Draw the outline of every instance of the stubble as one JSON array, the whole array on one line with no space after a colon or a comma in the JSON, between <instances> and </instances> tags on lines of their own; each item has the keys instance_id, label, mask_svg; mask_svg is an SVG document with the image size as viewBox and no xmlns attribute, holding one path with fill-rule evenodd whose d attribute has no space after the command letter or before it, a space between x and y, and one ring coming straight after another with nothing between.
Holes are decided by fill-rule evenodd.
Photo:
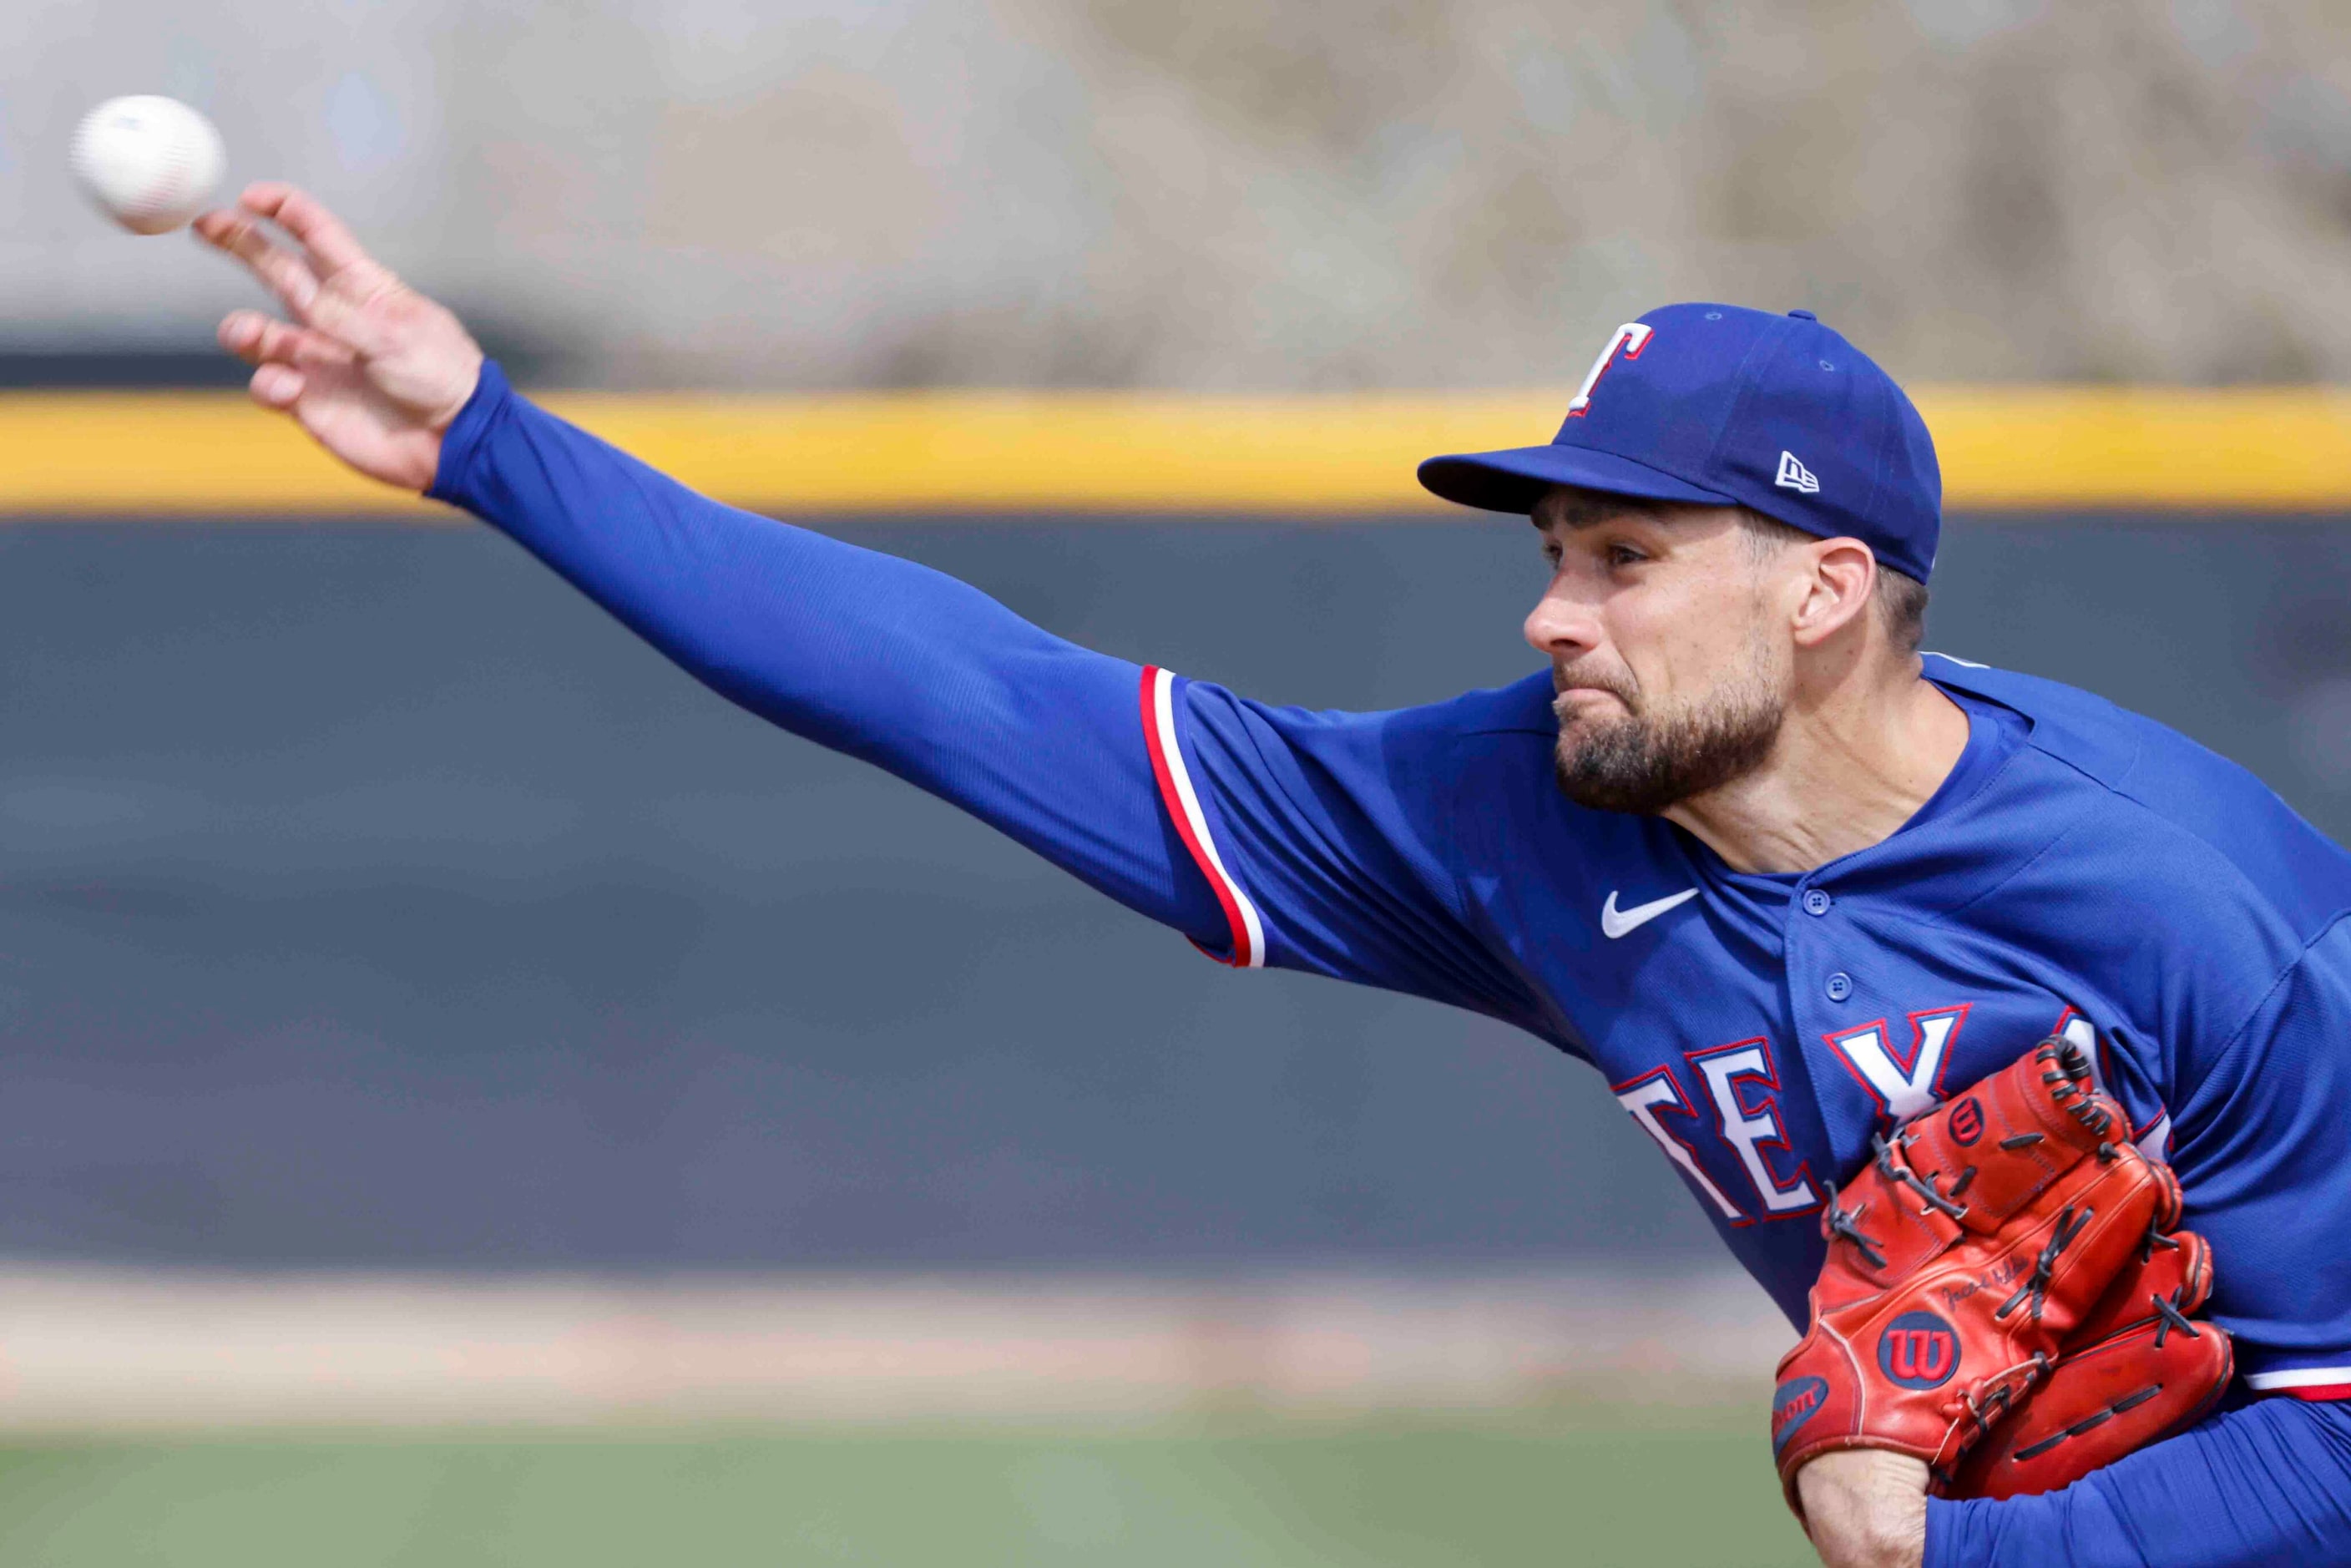
<instances>
[{"instance_id":1,"label":"stubble","mask_svg":"<svg viewBox=\"0 0 2351 1568\"><path fill-rule=\"evenodd\" d=\"M1652 816L1693 797L1718 789L1757 769L1769 758L1786 716L1787 701L1776 685L1754 672L1727 682L1687 708L1667 713L1646 712L1637 697L1616 682L1578 673L1573 684L1610 691L1625 708L1623 714L1598 718L1572 716L1560 704L1561 731L1554 761L1557 785L1567 799L1592 809Z\"/></svg>"}]
</instances>

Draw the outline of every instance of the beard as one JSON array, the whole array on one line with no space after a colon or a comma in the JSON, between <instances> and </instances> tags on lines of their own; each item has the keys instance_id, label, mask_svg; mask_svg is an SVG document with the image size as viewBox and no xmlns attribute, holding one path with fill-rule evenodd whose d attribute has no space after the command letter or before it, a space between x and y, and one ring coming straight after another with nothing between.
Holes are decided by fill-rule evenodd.
<instances>
[{"instance_id":1,"label":"beard","mask_svg":"<svg viewBox=\"0 0 2351 1568\"><path fill-rule=\"evenodd\" d=\"M1788 700L1771 682L1752 674L1727 683L1685 710L1668 714L1645 714L1635 695L1615 680L1595 679L1579 671L1571 684L1610 691L1627 709L1621 717L1568 719L1563 714L1554 762L1556 784L1569 800L1591 809L1653 816L1687 800L1717 789L1753 771L1769 757L1785 718Z\"/></svg>"}]
</instances>

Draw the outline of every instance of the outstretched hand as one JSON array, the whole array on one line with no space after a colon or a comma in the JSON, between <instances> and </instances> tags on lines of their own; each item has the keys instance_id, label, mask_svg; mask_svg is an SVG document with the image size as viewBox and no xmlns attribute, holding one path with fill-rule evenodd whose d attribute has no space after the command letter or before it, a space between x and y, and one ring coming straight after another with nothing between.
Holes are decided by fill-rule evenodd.
<instances>
[{"instance_id":1,"label":"outstretched hand","mask_svg":"<svg viewBox=\"0 0 2351 1568\"><path fill-rule=\"evenodd\" d=\"M378 480L420 493L434 482L443 434L470 397L480 373L483 352L452 312L414 290L368 255L341 223L319 202L288 184L261 182L245 189L235 208L209 211L194 222L202 241L239 259L278 300L289 320L277 320L257 310L235 310L223 320L217 335L223 347L255 367L250 393L262 406L291 413L309 434L352 468ZM271 235L271 223L298 244L290 248Z\"/></svg>"}]
</instances>

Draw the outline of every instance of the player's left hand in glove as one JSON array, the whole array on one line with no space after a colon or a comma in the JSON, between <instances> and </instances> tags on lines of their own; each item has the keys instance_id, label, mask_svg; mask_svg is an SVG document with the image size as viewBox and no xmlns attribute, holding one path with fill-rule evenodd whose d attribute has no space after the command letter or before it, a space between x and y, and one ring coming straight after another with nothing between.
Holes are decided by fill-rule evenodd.
<instances>
[{"instance_id":1,"label":"player's left hand in glove","mask_svg":"<svg viewBox=\"0 0 2351 1568\"><path fill-rule=\"evenodd\" d=\"M1957 1098L1879 1140L1876 1160L1836 1197L1823 1218L1830 1253L1813 1292L1811 1329L1781 1364L1772 1416L1774 1452L1791 1506L1802 1516L1795 1475L1821 1453L1854 1448L1888 1448L1925 1461L1935 1492L1952 1493L1971 1454L2018 1409L2123 1278L2140 1272L2142 1248L2178 1221L2180 1197L2175 1177L2131 1145L2121 1108L2092 1087L2086 1054L2070 1041L2053 1040ZM2118 1305L2116 1330L2131 1323Z\"/></svg>"},{"instance_id":2,"label":"player's left hand in glove","mask_svg":"<svg viewBox=\"0 0 2351 1568\"><path fill-rule=\"evenodd\" d=\"M2151 1232L2136 1259L2065 1343L2063 1354L2020 1412L1999 1425L1969 1455L1944 1494L1953 1497L2001 1499L2053 1491L2199 1419L2215 1406L2233 1377L2233 1349L2229 1334L2216 1324L2194 1319L2211 1291L2212 1270L2210 1244L2193 1232Z\"/></svg>"}]
</instances>

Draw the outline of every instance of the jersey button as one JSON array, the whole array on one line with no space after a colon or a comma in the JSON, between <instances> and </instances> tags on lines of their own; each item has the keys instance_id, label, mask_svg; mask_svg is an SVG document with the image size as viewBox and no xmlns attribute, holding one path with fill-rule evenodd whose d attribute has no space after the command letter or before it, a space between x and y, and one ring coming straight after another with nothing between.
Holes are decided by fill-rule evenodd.
<instances>
[{"instance_id":1,"label":"jersey button","mask_svg":"<svg viewBox=\"0 0 2351 1568\"><path fill-rule=\"evenodd\" d=\"M1807 914L1816 916L1824 915L1832 906L1832 898L1825 891L1816 888L1807 890L1802 898L1802 907Z\"/></svg>"},{"instance_id":2,"label":"jersey button","mask_svg":"<svg viewBox=\"0 0 2351 1568\"><path fill-rule=\"evenodd\" d=\"M1826 996L1832 1002L1842 1002L1849 998L1854 988L1854 984L1850 975L1839 970L1827 977L1824 987Z\"/></svg>"}]
</instances>

